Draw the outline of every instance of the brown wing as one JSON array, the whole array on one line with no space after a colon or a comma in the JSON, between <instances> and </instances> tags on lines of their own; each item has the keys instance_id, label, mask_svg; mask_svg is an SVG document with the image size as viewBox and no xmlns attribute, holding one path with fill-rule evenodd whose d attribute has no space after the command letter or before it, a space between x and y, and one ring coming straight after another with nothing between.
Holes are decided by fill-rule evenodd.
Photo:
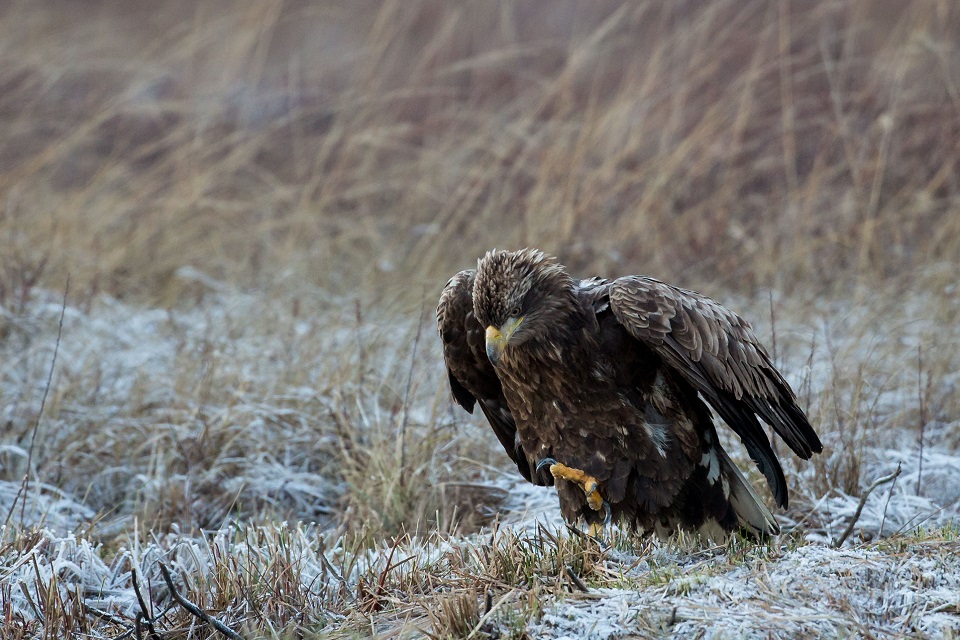
<instances>
[{"instance_id":1,"label":"brown wing","mask_svg":"<svg viewBox=\"0 0 960 640\"><path fill-rule=\"evenodd\" d=\"M822 451L822 444L797 403L794 393L772 363L749 324L739 316L712 300L695 292L674 287L651 278L629 276L615 280L610 287L610 304L612 312L629 333L649 346L670 366L682 374L741 438L751 456L767 478L777 502L783 506L787 505L787 490L781 467L756 416L769 424L797 455L804 459Z\"/></svg>"},{"instance_id":2,"label":"brown wing","mask_svg":"<svg viewBox=\"0 0 960 640\"><path fill-rule=\"evenodd\" d=\"M519 444L514 419L510 411L499 379L485 352L484 329L473 314L472 292L475 270L466 270L459 273L449 281L443 290L437 310L437 319L449 381L455 401L471 414L477 402L497 437L526 480L531 481L531 472L529 463Z\"/></svg>"}]
</instances>

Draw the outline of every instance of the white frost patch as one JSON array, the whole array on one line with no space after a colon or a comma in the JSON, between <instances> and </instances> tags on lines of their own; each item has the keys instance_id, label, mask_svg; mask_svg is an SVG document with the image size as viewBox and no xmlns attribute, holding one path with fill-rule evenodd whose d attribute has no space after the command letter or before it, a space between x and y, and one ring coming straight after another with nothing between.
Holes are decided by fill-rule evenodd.
<instances>
[{"instance_id":1,"label":"white frost patch","mask_svg":"<svg viewBox=\"0 0 960 640\"><path fill-rule=\"evenodd\" d=\"M57 488L46 484L31 482L25 486L22 482L0 481L0 518L5 518L9 513L11 522L19 526L34 527L46 527L60 531L69 531L91 521L95 515L94 511L77 501Z\"/></svg>"},{"instance_id":2,"label":"white frost patch","mask_svg":"<svg viewBox=\"0 0 960 640\"><path fill-rule=\"evenodd\" d=\"M527 627L533 637L606 639L625 636L691 638L843 637L882 634L940 637L959 630L960 570L955 563L944 563L941 558L885 553L872 549L835 550L819 545L807 545L768 562L749 561L713 575L711 566L724 564L725 554L695 562L681 556L674 563L662 556L655 562L644 561L636 569L637 576L670 576L665 583L635 590L602 590L595 593L571 596L548 607L540 621Z\"/></svg>"},{"instance_id":3,"label":"white frost patch","mask_svg":"<svg viewBox=\"0 0 960 640\"><path fill-rule=\"evenodd\" d=\"M556 640L609 640L619 638L628 631L636 617L636 594L630 591L618 590L604 590L591 598L580 597L556 602L547 608L539 622L530 625L527 630L533 638L552 638Z\"/></svg>"},{"instance_id":4,"label":"white frost patch","mask_svg":"<svg viewBox=\"0 0 960 640\"><path fill-rule=\"evenodd\" d=\"M886 466L902 465L902 473L898 481L904 493L910 495L918 494L944 507L944 511L947 515L960 513L960 461L960 455L940 447L928 447L923 450L922 459L919 447L913 446L900 450L886 450Z\"/></svg>"},{"instance_id":5,"label":"white frost patch","mask_svg":"<svg viewBox=\"0 0 960 640\"><path fill-rule=\"evenodd\" d=\"M858 533L845 543L850 545L857 540L870 540L924 528L928 529L941 527L960 521L960 456L941 448L929 447L923 452L923 463L921 471L919 448L910 447L900 450L872 450L865 474L870 480L891 475L899 464L902 468L901 475L893 481L877 487L868 497L853 529ZM861 498L836 491L817 502L817 518L825 524L822 530L810 530L807 535L810 540L830 544L840 536L854 517Z\"/></svg>"},{"instance_id":6,"label":"white frost patch","mask_svg":"<svg viewBox=\"0 0 960 640\"><path fill-rule=\"evenodd\" d=\"M565 525L560 509L556 488L537 486L525 481L519 474L508 474L495 480L494 485L506 492L507 497L500 507L503 524L520 529L533 530L539 525L544 525L553 530L563 529Z\"/></svg>"}]
</instances>

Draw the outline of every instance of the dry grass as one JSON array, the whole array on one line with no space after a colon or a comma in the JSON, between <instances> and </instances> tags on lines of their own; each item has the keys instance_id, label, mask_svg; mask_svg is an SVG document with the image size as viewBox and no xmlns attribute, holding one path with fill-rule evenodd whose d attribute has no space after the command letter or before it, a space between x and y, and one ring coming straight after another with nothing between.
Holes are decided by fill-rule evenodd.
<instances>
[{"instance_id":1,"label":"dry grass","mask_svg":"<svg viewBox=\"0 0 960 640\"><path fill-rule=\"evenodd\" d=\"M210 638L215 633L172 602L156 563L170 565L179 592L248 637L402 637L690 636L718 624L735 635L934 636L958 631L956 524L960 494L960 289L960 8L949 2L874 0L486 3L456 4L436 0L242 4L172 0L143 7L13 0L0 6L0 512L0 626L12 638L133 637L139 611L163 638ZM451 408L430 315L443 281L489 248L524 245L553 251L578 273L646 273L712 294L751 319L798 392L828 449L811 463L787 462L792 501L779 544L705 549L686 539L659 545L617 532L608 547L530 519L556 499L521 487L486 425ZM901 463L903 475L871 496L851 540L832 550L863 488ZM40 415L67 273L72 283L53 384ZM145 589L146 612L133 594L133 568Z\"/></svg>"},{"instance_id":2,"label":"dry grass","mask_svg":"<svg viewBox=\"0 0 960 640\"><path fill-rule=\"evenodd\" d=\"M421 0L410 2L251 6L173 1L149 12L116 9L111 3L52 6L12 1L3 10L2 132L3 238L22 237L37 254L52 256L44 283L58 283L71 270L80 288L171 303L183 294L174 273L185 263L228 281L279 286L305 282L344 291L361 283L381 290L413 276L428 287L490 246L540 245L582 270L657 273L690 283L787 290L836 289L856 281L899 280L905 284L926 265L960 263L957 166L960 110L957 52L960 12L950 2L892 1L717 2L556 4L536 8L520 2L465 7Z\"/></svg>"}]
</instances>

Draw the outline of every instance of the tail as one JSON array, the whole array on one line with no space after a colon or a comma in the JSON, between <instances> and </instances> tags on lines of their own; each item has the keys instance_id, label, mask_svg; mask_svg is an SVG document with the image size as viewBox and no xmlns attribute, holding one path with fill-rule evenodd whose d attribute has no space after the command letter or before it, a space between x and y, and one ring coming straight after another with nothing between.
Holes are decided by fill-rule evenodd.
<instances>
[{"instance_id":1,"label":"tail","mask_svg":"<svg viewBox=\"0 0 960 640\"><path fill-rule=\"evenodd\" d=\"M736 516L740 527L759 538L780 534L780 529L773 515L749 482L744 477L741 472L721 447L717 446L713 450L718 455L722 477L727 480L729 487L729 504Z\"/></svg>"}]
</instances>

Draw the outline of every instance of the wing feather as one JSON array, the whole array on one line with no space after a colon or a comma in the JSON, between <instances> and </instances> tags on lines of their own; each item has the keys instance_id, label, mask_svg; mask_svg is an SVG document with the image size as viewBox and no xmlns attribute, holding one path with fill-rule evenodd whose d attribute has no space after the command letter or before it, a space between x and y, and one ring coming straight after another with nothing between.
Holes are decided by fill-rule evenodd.
<instances>
[{"instance_id":1,"label":"wing feather","mask_svg":"<svg viewBox=\"0 0 960 640\"><path fill-rule=\"evenodd\" d=\"M459 273L449 281L443 290L437 310L437 319L450 386L455 401L471 414L477 402L498 439L525 479L531 482L531 471L529 463L519 444L515 422L503 393L501 383L485 353L484 330L473 314L472 290L475 274L475 270L466 270Z\"/></svg>"},{"instance_id":2,"label":"wing feather","mask_svg":"<svg viewBox=\"0 0 960 640\"><path fill-rule=\"evenodd\" d=\"M786 486L782 471L757 417L767 422L799 457L806 459L823 449L820 441L801 409L792 390L771 362L767 353L746 321L709 298L695 292L674 287L651 278L629 276L614 280L609 289L610 307L615 316L631 335L649 346L693 384L726 423L738 433L752 458L767 478L778 502L785 507L787 499Z\"/></svg>"}]
</instances>

